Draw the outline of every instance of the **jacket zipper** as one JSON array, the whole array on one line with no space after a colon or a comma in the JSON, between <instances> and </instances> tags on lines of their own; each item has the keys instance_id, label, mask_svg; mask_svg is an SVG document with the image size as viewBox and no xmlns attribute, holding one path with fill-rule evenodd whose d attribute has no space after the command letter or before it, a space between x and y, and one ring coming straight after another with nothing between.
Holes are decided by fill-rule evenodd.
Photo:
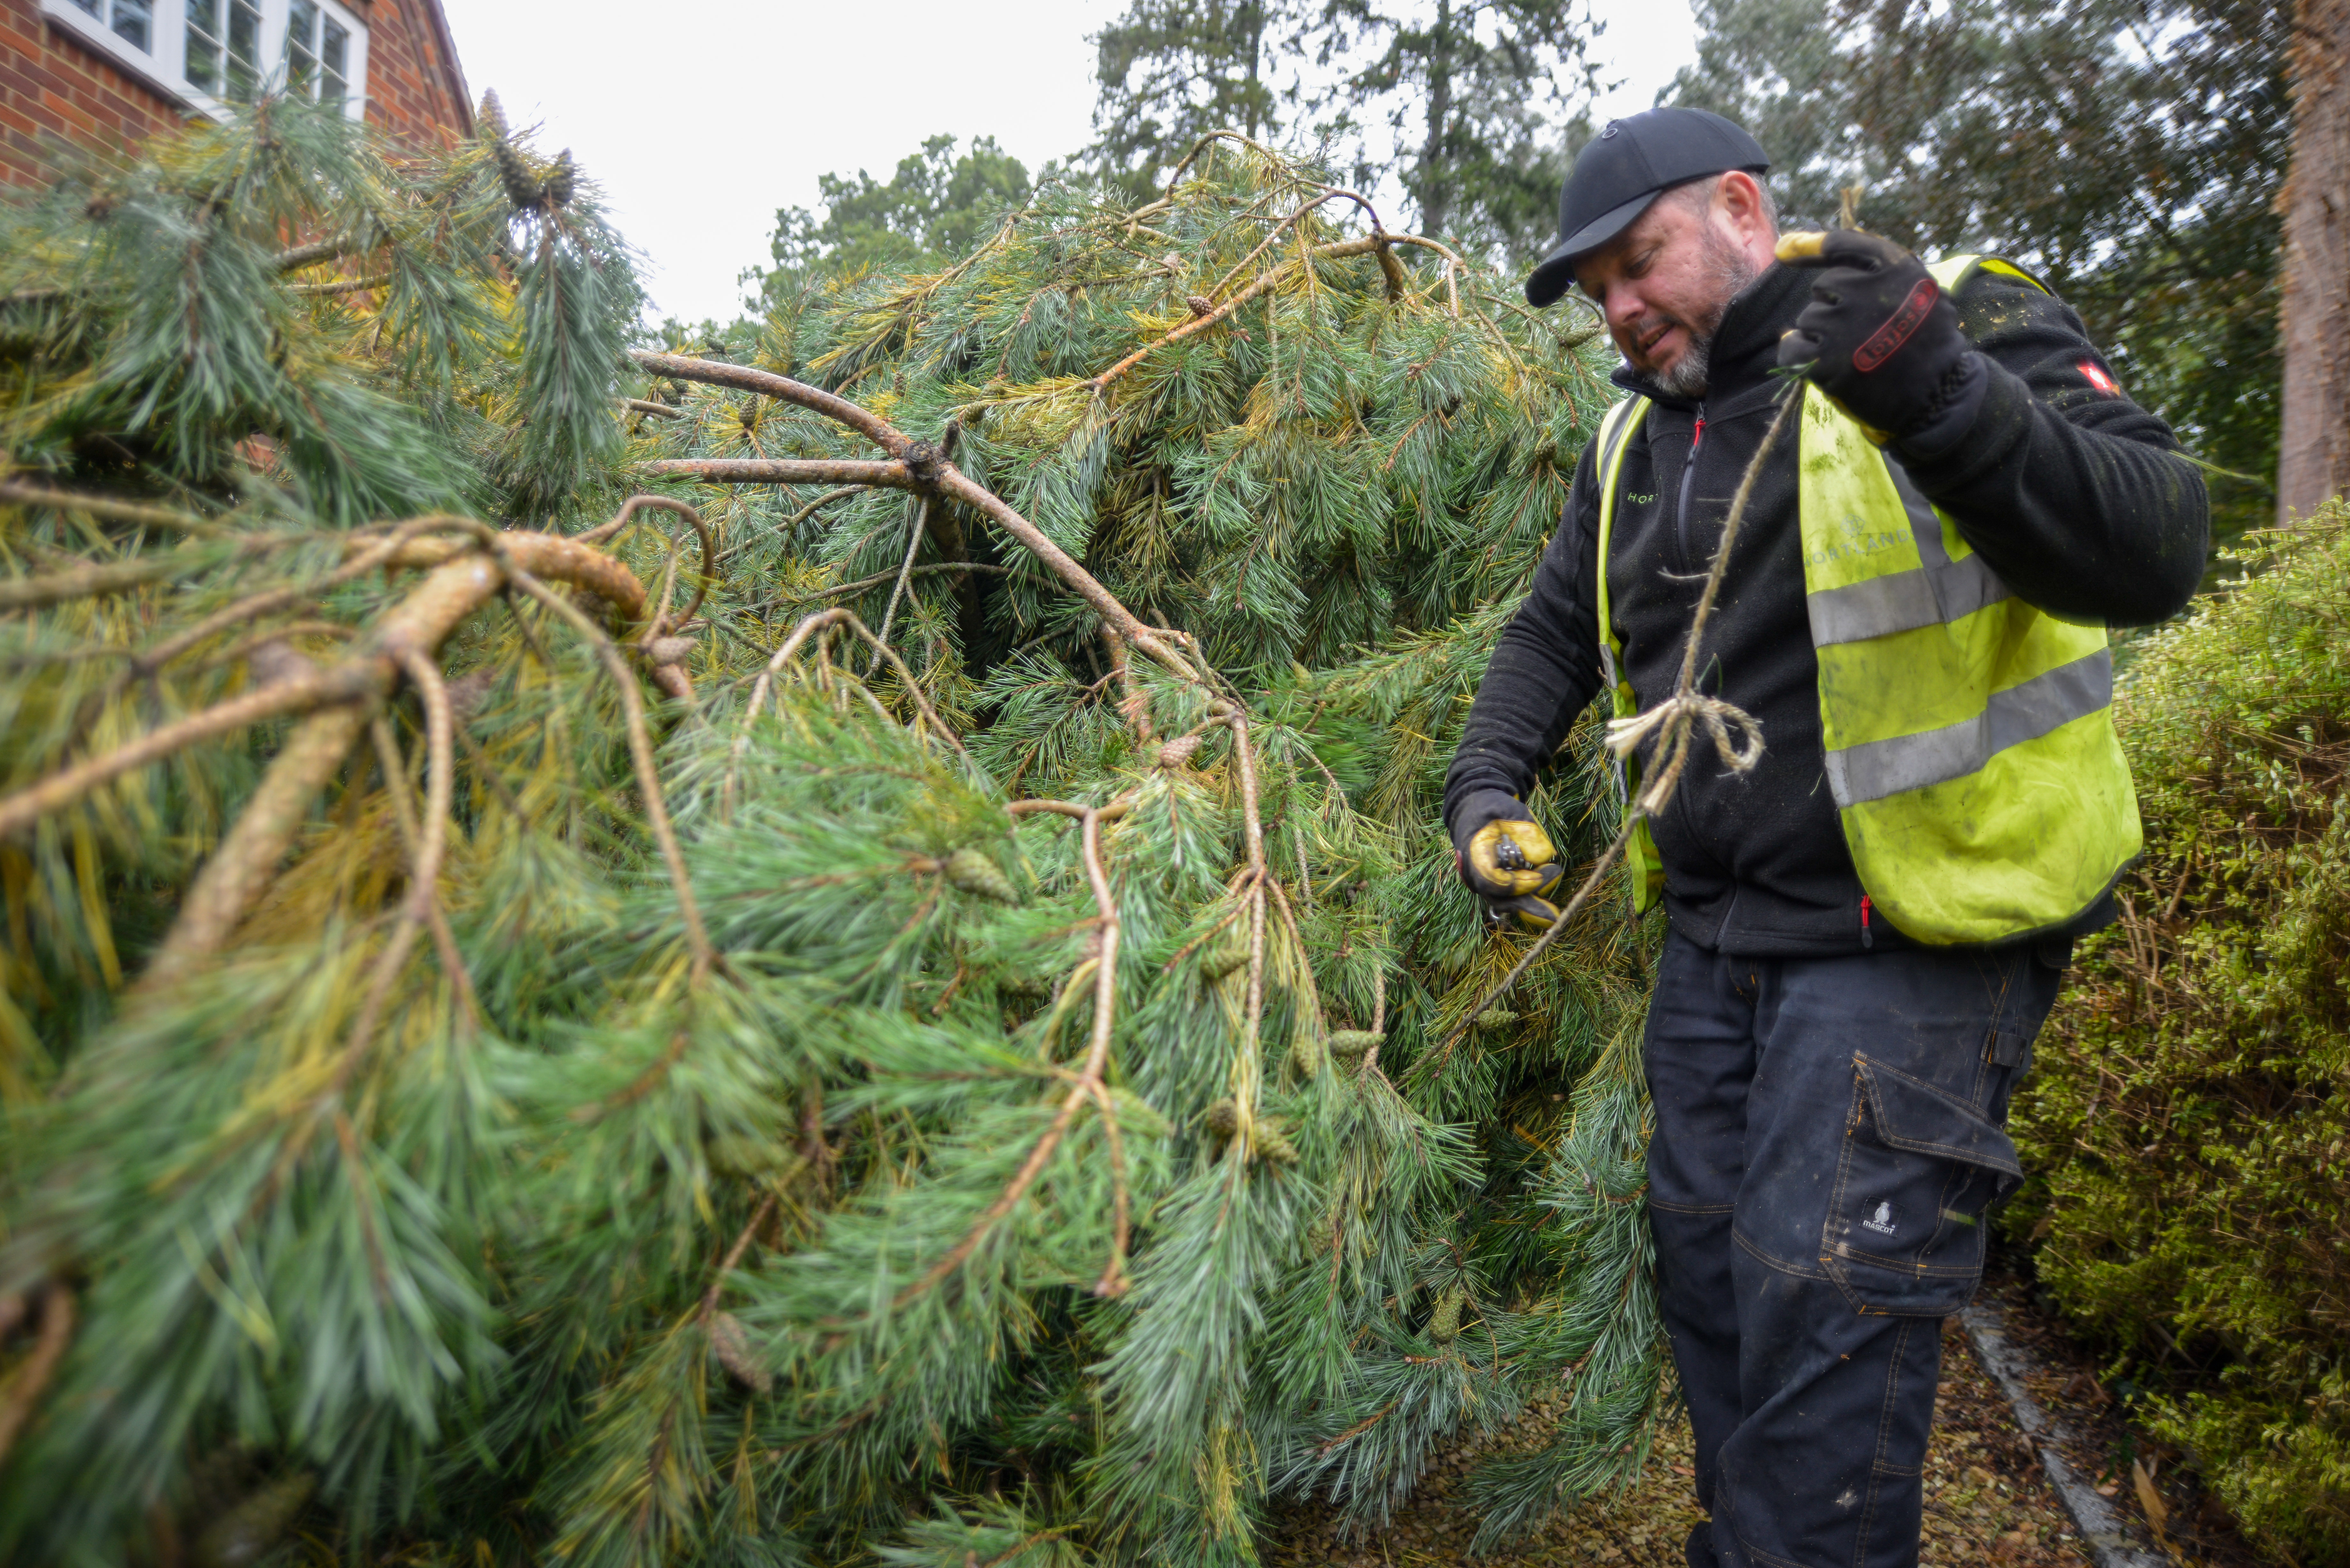
<instances>
[{"instance_id":1,"label":"jacket zipper","mask_svg":"<svg viewBox=\"0 0 2350 1568\"><path fill-rule=\"evenodd\" d=\"M1691 444L1685 464L1677 505L1676 533L1682 573L1686 574L1694 570L1689 530L1690 502L1696 463L1705 425L1701 404L1696 418Z\"/></svg>"},{"instance_id":2,"label":"jacket zipper","mask_svg":"<svg viewBox=\"0 0 2350 1568\"><path fill-rule=\"evenodd\" d=\"M1873 949L1873 935L1870 925L1872 905L1870 897L1865 893L1860 901L1861 938L1865 950Z\"/></svg>"}]
</instances>

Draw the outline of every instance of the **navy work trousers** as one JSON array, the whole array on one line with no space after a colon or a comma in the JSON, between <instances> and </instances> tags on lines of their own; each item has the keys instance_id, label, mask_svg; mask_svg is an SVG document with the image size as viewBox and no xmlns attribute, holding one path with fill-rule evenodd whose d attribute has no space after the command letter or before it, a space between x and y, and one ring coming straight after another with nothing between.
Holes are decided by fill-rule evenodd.
<instances>
[{"instance_id":1,"label":"navy work trousers","mask_svg":"<svg viewBox=\"0 0 2350 1568\"><path fill-rule=\"evenodd\" d=\"M1918 1561L1922 1469L1939 1375L1940 1321L1970 1301L1981 1279L1987 1207L2022 1178L2013 1146L2002 1129L2010 1096L2062 977L2030 949L1890 951L1822 960L1733 959L1669 935L1646 1030L1646 1069L1654 1106L1648 1193L1663 1313L1695 1435L1697 1483L1721 1568L1906 1568Z\"/></svg>"}]
</instances>

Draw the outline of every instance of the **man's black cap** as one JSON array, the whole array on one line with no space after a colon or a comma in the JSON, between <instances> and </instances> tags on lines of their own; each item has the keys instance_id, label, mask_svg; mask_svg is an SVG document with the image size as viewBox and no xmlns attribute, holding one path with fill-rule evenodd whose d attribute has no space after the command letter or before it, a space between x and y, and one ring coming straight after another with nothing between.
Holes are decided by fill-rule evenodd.
<instances>
[{"instance_id":1,"label":"man's black cap","mask_svg":"<svg viewBox=\"0 0 2350 1568\"><path fill-rule=\"evenodd\" d=\"M1559 237L1526 281L1528 302L1541 307L1556 300L1574 281L1574 263L1606 244L1627 228L1665 191L1691 180L1739 169L1759 175L1771 166L1762 148L1749 133L1725 118L1700 109L1664 107L1611 121L1583 149L1562 188Z\"/></svg>"}]
</instances>

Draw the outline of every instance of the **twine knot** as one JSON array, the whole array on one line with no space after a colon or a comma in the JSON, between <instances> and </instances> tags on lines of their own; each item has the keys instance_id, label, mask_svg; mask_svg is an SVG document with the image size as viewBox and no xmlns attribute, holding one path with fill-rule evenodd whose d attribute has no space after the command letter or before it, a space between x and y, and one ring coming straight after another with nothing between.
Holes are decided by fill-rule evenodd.
<instances>
[{"instance_id":1,"label":"twine knot","mask_svg":"<svg viewBox=\"0 0 2350 1568\"><path fill-rule=\"evenodd\" d=\"M1711 737L1724 765L1735 774L1751 771L1765 751L1759 721L1733 703L1690 691L1680 691L1641 714L1609 721L1604 744L1618 758L1627 757L1637 749L1654 741L1656 756L1660 762L1638 802L1639 808L1651 814L1660 811L1669 799L1688 757L1692 732L1701 730ZM1740 732L1740 743L1732 745L1731 728Z\"/></svg>"}]
</instances>

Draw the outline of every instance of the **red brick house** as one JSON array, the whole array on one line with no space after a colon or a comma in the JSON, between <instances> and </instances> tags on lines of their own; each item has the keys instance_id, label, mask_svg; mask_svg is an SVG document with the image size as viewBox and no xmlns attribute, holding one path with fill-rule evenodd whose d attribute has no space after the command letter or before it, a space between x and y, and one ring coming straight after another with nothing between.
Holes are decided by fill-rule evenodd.
<instances>
[{"instance_id":1,"label":"red brick house","mask_svg":"<svg viewBox=\"0 0 2350 1568\"><path fill-rule=\"evenodd\" d=\"M0 0L0 185L39 183L59 141L116 147L198 116L224 118L232 103L275 87L346 104L349 115L411 141L445 141L472 130L471 101L440 0Z\"/></svg>"}]
</instances>

